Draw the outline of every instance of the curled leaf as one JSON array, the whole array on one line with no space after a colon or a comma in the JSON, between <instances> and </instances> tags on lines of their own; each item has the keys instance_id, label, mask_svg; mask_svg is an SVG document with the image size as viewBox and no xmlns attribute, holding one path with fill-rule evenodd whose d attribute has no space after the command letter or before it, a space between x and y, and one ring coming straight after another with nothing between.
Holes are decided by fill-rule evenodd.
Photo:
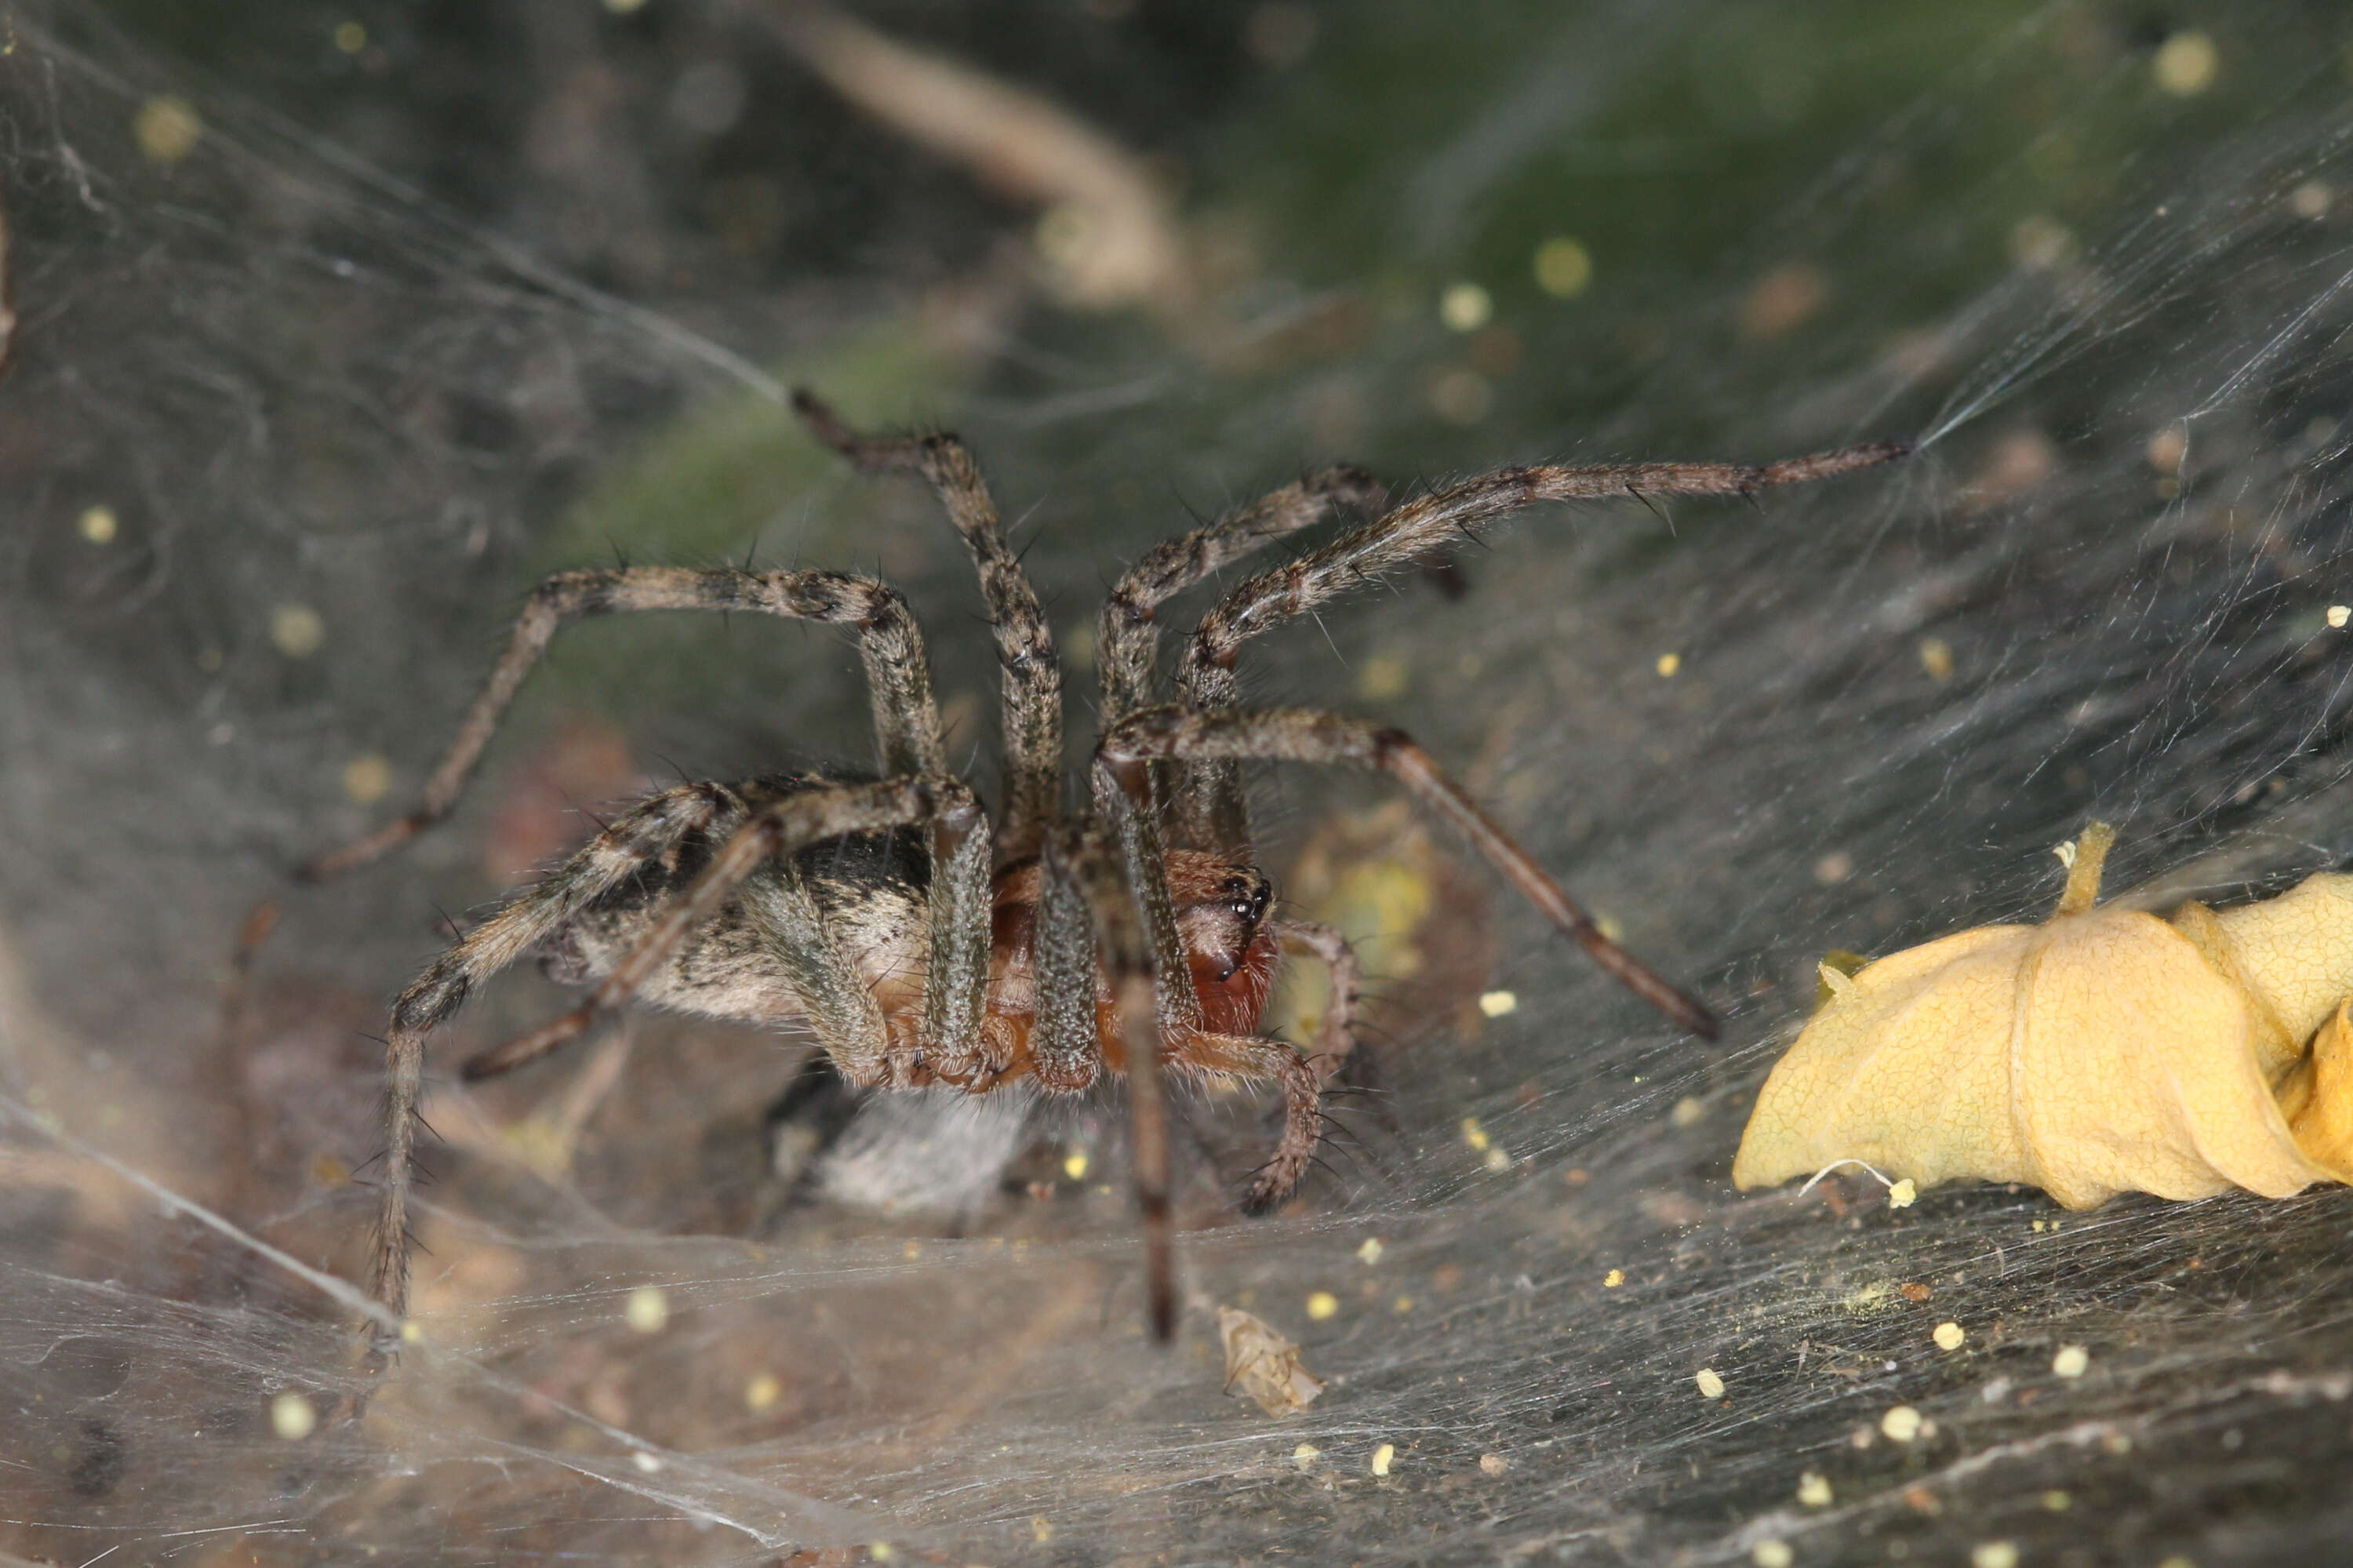
<instances>
[{"instance_id":1,"label":"curled leaf","mask_svg":"<svg viewBox=\"0 0 2353 1568\"><path fill-rule=\"evenodd\" d=\"M1255 1315L1232 1307L1220 1307L1217 1317L1226 1356L1226 1390L1250 1397L1268 1416L1287 1415L1303 1408L1321 1393L1324 1383L1302 1366L1297 1345Z\"/></svg>"},{"instance_id":2,"label":"curled leaf","mask_svg":"<svg viewBox=\"0 0 2353 1568\"><path fill-rule=\"evenodd\" d=\"M2283 1197L2318 1181L2353 1180L2353 1020L2343 1005L2353 990L2353 875L2316 874L2281 897L2221 913L2192 902L2167 920L2137 909L2094 906L2110 831L2095 823L2069 856L2069 883L2056 914L2042 926L1995 926L1964 931L1845 972L1825 968L1823 1006L1769 1076L1744 1136L1732 1174L1743 1190L1811 1173L1839 1160L1859 1160L1924 1187L1965 1178L2036 1184L2069 1208L2090 1208L2126 1190L2191 1199L2238 1187Z\"/></svg>"}]
</instances>

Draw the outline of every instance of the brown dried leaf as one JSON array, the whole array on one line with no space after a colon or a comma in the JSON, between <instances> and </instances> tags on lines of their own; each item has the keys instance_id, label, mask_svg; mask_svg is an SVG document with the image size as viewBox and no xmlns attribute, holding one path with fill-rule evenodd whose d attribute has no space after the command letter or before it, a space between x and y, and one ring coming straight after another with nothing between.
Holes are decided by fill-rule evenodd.
<instances>
[{"instance_id":1,"label":"brown dried leaf","mask_svg":"<svg viewBox=\"0 0 2353 1568\"><path fill-rule=\"evenodd\" d=\"M2353 1178L2353 1022L2342 1006L2353 987L2353 876L2317 874L2279 898L2221 913L2189 903L2168 922L2137 909L2093 907L2110 832L2097 823L2085 833L2057 914L2042 926L1976 927L1881 959L1847 975L1824 968L1827 1001L1768 1078L1742 1140L1733 1180L1747 1190L1855 1159L1921 1186L1969 1178L2039 1185L2069 1208L2090 1208L2126 1190L2190 1199L2238 1187L2283 1197L2316 1181Z\"/></svg>"},{"instance_id":2,"label":"brown dried leaf","mask_svg":"<svg viewBox=\"0 0 2353 1568\"><path fill-rule=\"evenodd\" d=\"M1256 1316L1233 1307L1219 1307L1219 1326L1226 1354L1226 1392L1245 1394L1271 1416L1287 1415L1303 1409L1319 1396L1324 1385L1301 1364L1297 1345Z\"/></svg>"}]
</instances>

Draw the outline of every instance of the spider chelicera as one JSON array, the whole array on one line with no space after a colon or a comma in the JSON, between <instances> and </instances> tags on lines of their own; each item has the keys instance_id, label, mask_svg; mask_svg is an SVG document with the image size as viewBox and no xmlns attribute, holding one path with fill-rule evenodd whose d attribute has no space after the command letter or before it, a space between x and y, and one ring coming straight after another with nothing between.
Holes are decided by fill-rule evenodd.
<instances>
[{"instance_id":1,"label":"spider chelicera","mask_svg":"<svg viewBox=\"0 0 2353 1568\"><path fill-rule=\"evenodd\" d=\"M1299 1182L1323 1135L1319 1075L1296 1048L1254 1033L1285 947L1314 952L1329 965L1321 1051L1346 1053L1356 997L1355 956L1332 928L1270 917L1271 885L1253 859L1239 765L1248 759L1350 765L1384 771L1460 831L1503 875L1611 975L1685 1030L1713 1038L1711 1012L1622 949L1405 734L1331 713L1241 710L1234 665L1243 643L1488 522L1537 503L1629 496L1733 495L1831 477L1903 457L1905 443L1877 443L1767 464L1688 463L1503 468L1396 504L1361 471L1332 468L1154 549L1118 581L1102 612L1097 641L1102 714L1085 810L1064 810L1061 670L1037 597L1008 545L976 461L952 435L862 438L807 393L795 406L818 437L864 471L919 473L935 491L976 561L1003 672L1004 781L995 832L973 789L949 772L922 635L902 595L882 582L842 572L637 567L562 572L540 583L417 810L301 868L313 880L373 860L448 812L525 676L567 620L649 609L756 612L855 627L871 690L880 780L840 781L806 775L686 784L638 801L569 859L468 931L399 995L388 1031L386 1135L373 1287L395 1315L406 1311L410 1242L406 1222L426 1041L476 986L529 953L590 993L562 1019L468 1062L470 1080L510 1070L556 1048L628 1000L762 1026L807 1028L850 1083L892 1087L947 1085L976 1095L1026 1077L1050 1093L1084 1091L1108 1073L1128 1078L1152 1330L1166 1340L1176 1321L1164 1075L1274 1082L1286 1101L1281 1140L1246 1191L1253 1213L1279 1205ZM1351 508L1371 520L1228 591L1190 635L1166 702L1156 668L1159 605L1263 546Z\"/></svg>"}]
</instances>

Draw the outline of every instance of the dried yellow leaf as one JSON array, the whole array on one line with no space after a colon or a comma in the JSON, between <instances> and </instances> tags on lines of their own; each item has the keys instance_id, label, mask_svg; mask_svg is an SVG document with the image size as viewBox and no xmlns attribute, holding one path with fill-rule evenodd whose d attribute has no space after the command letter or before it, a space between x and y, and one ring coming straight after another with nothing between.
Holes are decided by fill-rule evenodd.
<instances>
[{"instance_id":1,"label":"dried yellow leaf","mask_svg":"<svg viewBox=\"0 0 2353 1568\"><path fill-rule=\"evenodd\" d=\"M2141 910L2094 905L2111 831L2096 823L2062 853L2070 875L2057 912L2046 924L1972 928L1852 969L1825 966L1822 1007L1769 1076L1742 1140L1733 1180L1746 1190L1858 1160L1925 1187L1966 1178L2036 1184L2069 1208L2088 1208L2126 1190L2186 1200L2240 1187L2276 1198L2319 1181L2353 1179L2353 876L2316 874L2281 897L2220 913L2191 902L2168 921Z\"/></svg>"}]
</instances>

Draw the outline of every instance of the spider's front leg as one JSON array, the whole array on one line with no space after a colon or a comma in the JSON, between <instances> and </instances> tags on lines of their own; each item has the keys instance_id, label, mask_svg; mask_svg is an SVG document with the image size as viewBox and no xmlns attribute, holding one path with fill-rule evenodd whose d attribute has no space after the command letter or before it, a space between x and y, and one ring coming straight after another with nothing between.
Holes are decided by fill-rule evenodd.
<instances>
[{"instance_id":1,"label":"spider's front leg","mask_svg":"<svg viewBox=\"0 0 2353 1568\"><path fill-rule=\"evenodd\" d=\"M1610 975L1682 1028L1709 1040L1719 1029L1713 1012L1613 942L1551 876L1401 731L1335 715L1295 709L1250 713L1202 713L1174 705L1145 710L1114 726L1099 744L1099 758L1124 779L1140 778L1153 758L1260 759L1346 765L1384 771L1469 837L1483 856L1562 932L1578 943Z\"/></svg>"}]
</instances>

